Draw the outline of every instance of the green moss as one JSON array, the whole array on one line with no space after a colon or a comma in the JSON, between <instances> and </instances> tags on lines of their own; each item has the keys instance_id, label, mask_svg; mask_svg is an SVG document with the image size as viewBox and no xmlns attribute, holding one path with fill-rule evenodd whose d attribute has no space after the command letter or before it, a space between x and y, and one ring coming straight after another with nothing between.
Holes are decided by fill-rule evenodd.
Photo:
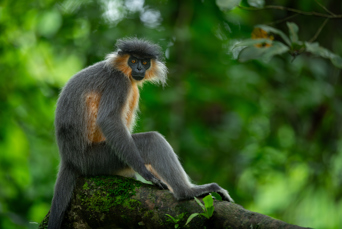
<instances>
[{"instance_id":1,"label":"green moss","mask_svg":"<svg viewBox=\"0 0 342 229\"><path fill-rule=\"evenodd\" d=\"M147 212L146 210L143 216L143 218L152 218L154 215L154 211L152 210L148 210Z\"/></svg>"},{"instance_id":2,"label":"green moss","mask_svg":"<svg viewBox=\"0 0 342 229\"><path fill-rule=\"evenodd\" d=\"M135 193L135 188L142 185L136 182L127 181L127 178L122 178L114 176L99 176L95 177L92 177L87 180L90 182L86 182L83 186L83 190L95 190L89 195L84 194L81 198L83 204L87 206L88 211L102 212L109 211L113 207L120 205L130 209L135 209L142 204L138 201L130 198L137 193Z\"/></svg>"},{"instance_id":3,"label":"green moss","mask_svg":"<svg viewBox=\"0 0 342 229\"><path fill-rule=\"evenodd\" d=\"M39 229L47 229L48 224L49 216L50 213L48 213L40 224L38 228Z\"/></svg>"},{"instance_id":4,"label":"green moss","mask_svg":"<svg viewBox=\"0 0 342 229\"><path fill-rule=\"evenodd\" d=\"M155 196L154 192L149 192L148 198L153 201L154 205L155 204L156 198L156 194Z\"/></svg>"},{"instance_id":5,"label":"green moss","mask_svg":"<svg viewBox=\"0 0 342 229\"><path fill-rule=\"evenodd\" d=\"M88 190L89 189L88 184L88 182L86 182L83 186L84 191L85 190Z\"/></svg>"},{"instance_id":6,"label":"green moss","mask_svg":"<svg viewBox=\"0 0 342 229\"><path fill-rule=\"evenodd\" d=\"M137 200L133 199L126 199L122 204L123 207L133 210L139 207L140 205L141 207L141 202Z\"/></svg>"}]
</instances>

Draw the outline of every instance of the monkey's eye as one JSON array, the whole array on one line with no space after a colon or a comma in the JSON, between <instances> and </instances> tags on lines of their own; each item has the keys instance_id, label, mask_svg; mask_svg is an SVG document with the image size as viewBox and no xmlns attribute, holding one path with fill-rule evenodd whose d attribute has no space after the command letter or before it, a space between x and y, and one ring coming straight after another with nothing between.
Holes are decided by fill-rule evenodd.
<instances>
[{"instance_id":1,"label":"monkey's eye","mask_svg":"<svg viewBox=\"0 0 342 229\"><path fill-rule=\"evenodd\" d=\"M130 61L133 63L136 63L136 60L134 59Z\"/></svg>"},{"instance_id":2,"label":"monkey's eye","mask_svg":"<svg viewBox=\"0 0 342 229\"><path fill-rule=\"evenodd\" d=\"M147 61L143 61L143 65L146 65L147 63Z\"/></svg>"}]
</instances>

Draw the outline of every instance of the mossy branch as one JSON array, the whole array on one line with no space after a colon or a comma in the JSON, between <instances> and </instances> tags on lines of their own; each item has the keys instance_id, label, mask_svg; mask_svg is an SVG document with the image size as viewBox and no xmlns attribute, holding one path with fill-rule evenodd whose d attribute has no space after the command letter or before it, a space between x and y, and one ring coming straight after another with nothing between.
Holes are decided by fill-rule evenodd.
<instances>
[{"instance_id":1,"label":"mossy branch","mask_svg":"<svg viewBox=\"0 0 342 229\"><path fill-rule=\"evenodd\" d=\"M71 203L68 209L61 227L67 229L76 228L90 228L94 229L99 228L174 228L174 223L167 218L166 214L176 217L182 214L185 216L178 222L181 229L182 228L285 228L289 229L296 228L302 228L264 215L246 210L238 204L215 200L214 205L215 210L210 220L203 217L196 217L186 226L184 226L188 217L193 213L197 212L201 212L201 207L193 200L177 201L169 191L165 190L161 190L154 186L142 183L133 179L116 176L103 176L99 177L82 177L78 179ZM39 228L46 228L49 214L44 219Z\"/></svg>"}]
</instances>

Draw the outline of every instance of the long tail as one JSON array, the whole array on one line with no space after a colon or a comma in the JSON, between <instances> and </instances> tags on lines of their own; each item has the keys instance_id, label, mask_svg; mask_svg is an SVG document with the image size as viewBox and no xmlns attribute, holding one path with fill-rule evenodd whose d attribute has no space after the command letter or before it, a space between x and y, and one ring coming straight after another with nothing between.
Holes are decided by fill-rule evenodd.
<instances>
[{"instance_id":1,"label":"long tail","mask_svg":"<svg viewBox=\"0 0 342 229\"><path fill-rule=\"evenodd\" d=\"M66 210L71 199L77 176L75 172L71 168L67 168L65 165L61 164L57 179L55 186L54 196L52 201L52 205L50 211L49 221L48 224L48 229L60 229L64 216Z\"/></svg>"}]
</instances>

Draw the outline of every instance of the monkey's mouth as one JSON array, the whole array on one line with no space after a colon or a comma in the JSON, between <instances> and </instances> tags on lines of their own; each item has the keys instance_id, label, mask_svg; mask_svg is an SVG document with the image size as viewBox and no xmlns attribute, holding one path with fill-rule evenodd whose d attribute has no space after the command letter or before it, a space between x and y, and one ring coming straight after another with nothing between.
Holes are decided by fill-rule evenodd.
<instances>
[{"instance_id":1,"label":"monkey's mouth","mask_svg":"<svg viewBox=\"0 0 342 229\"><path fill-rule=\"evenodd\" d=\"M133 79L139 81L143 79L144 77L144 75L134 75L132 74Z\"/></svg>"}]
</instances>

